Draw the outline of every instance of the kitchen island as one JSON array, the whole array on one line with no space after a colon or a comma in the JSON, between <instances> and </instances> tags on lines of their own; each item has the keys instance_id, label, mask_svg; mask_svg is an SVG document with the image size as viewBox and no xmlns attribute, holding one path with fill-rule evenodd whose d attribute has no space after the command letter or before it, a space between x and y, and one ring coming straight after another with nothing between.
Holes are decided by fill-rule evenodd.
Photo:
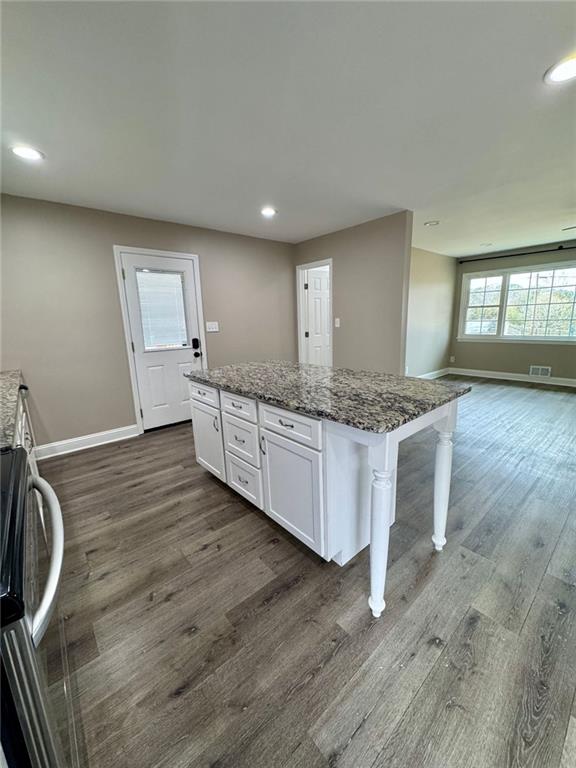
<instances>
[{"instance_id":1,"label":"kitchen island","mask_svg":"<svg viewBox=\"0 0 576 768\"><path fill-rule=\"evenodd\" d=\"M390 525L394 523L398 448L400 441L432 425L438 433L436 453L432 542L439 552L446 543L445 535L451 474L452 436L456 423L457 399L470 391L470 387L388 374L274 361L233 365L188 374L197 461L323 557L343 565L370 544L370 607L375 618L380 616L385 607L384 595Z\"/></svg>"}]
</instances>

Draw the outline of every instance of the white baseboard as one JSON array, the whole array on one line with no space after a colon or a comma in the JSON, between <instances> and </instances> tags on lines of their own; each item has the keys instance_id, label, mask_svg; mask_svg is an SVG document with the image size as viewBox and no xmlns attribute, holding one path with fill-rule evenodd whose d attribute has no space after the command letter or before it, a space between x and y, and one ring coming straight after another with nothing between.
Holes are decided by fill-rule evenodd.
<instances>
[{"instance_id":1,"label":"white baseboard","mask_svg":"<svg viewBox=\"0 0 576 768\"><path fill-rule=\"evenodd\" d=\"M448 374L451 370L448 368L445 368L430 372L424 374L418 375L418 378L427 379L435 379Z\"/></svg>"},{"instance_id":2,"label":"white baseboard","mask_svg":"<svg viewBox=\"0 0 576 768\"><path fill-rule=\"evenodd\" d=\"M137 436L140 432L137 424L122 427L69 439L38 446L35 449L35 455L37 460L41 460L60 455L78 451Z\"/></svg>"},{"instance_id":3,"label":"white baseboard","mask_svg":"<svg viewBox=\"0 0 576 768\"><path fill-rule=\"evenodd\" d=\"M523 374L504 372L471 369L451 367L445 370L447 374L466 376L514 381L572 387L576 387L576 379L559 377L540 377ZM426 378L432 378L432 376L427 375Z\"/></svg>"}]
</instances>

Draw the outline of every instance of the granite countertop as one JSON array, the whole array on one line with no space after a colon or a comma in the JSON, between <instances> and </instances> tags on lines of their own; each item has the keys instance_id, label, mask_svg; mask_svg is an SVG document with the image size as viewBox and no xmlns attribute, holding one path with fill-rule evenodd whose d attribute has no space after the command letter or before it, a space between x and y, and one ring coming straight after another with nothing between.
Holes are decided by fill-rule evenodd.
<instances>
[{"instance_id":1,"label":"granite countertop","mask_svg":"<svg viewBox=\"0 0 576 768\"><path fill-rule=\"evenodd\" d=\"M390 432L424 414L469 392L471 387L463 385L381 373L273 361L269 362L239 364L185 374L191 380L311 416L329 420L374 433Z\"/></svg>"},{"instance_id":2,"label":"granite countertop","mask_svg":"<svg viewBox=\"0 0 576 768\"><path fill-rule=\"evenodd\" d=\"M15 433L16 425L17 409L20 385L22 384L22 376L20 370L0 371L0 447L11 446L13 442Z\"/></svg>"}]
</instances>

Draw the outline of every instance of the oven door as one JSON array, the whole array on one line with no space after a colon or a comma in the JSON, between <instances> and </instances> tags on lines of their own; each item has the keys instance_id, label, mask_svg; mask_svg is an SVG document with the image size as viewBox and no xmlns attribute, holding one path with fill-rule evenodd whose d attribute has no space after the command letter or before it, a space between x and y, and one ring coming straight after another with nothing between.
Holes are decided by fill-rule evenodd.
<instances>
[{"instance_id":1,"label":"oven door","mask_svg":"<svg viewBox=\"0 0 576 768\"><path fill-rule=\"evenodd\" d=\"M79 768L78 742L71 690L64 622L58 601L58 591L63 559L63 528L60 507L54 491L44 479L29 473L26 513L24 572L25 617L4 630L2 638L2 659L27 751L27 757L32 768ZM40 514L36 492L42 496L44 515Z\"/></svg>"},{"instance_id":2,"label":"oven door","mask_svg":"<svg viewBox=\"0 0 576 768\"><path fill-rule=\"evenodd\" d=\"M77 732L77 723L72 692L64 616L59 598L59 590L63 560L64 542L63 522L59 502L51 486L37 475L31 474L30 490L28 500L32 533L36 540L37 557L30 562L36 563L35 572L30 568L30 583L34 596L29 621L39 669L45 683L49 705L66 767L76 768L80 766ZM37 494L42 498L42 511L38 507Z\"/></svg>"}]
</instances>

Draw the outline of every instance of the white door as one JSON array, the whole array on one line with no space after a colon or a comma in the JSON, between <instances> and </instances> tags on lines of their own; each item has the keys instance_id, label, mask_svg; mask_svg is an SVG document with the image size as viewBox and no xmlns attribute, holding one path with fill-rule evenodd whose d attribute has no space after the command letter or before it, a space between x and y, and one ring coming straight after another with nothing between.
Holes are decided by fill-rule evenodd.
<instances>
[{"instance_id":1,"label":"white door","mask_svg":"<svg viewBox=\"0 0 576 768\"><path fill-rule=\"evenodd\" d=\"M320 555L324 556L323 527L322 477L321 453L267 430L261 430L261 442L264 484L264 510L270 517Z\"/></svg>"},{"instance_id":2,"label":"white door","mask_svg":"<svg viewBox=\"0 0 576 768\"><path fill-rule=\"evenodd\" d=\"M194 442L197 462L224 482L226 481L224 453L222 435L222 429L221 414L219 410L205 404L192 401L192 415Z\"/></svg>"},{"instance_id":3,"label":"white door","mask_svg":"<svg viewBox=\"0 0 576 768\"><path fill-rule=\"evenodd\" d=\"M303 276L302 307L303 338L302 342L303 358L302 362L319 365L332 366L330 279L330 265L324 265L306 269Z\"/></svg>"},{"instance_id":4,"label":"white door","mask_svg":"<svg viewBox=\"0 0 576 768\"><path fill-rule=\"evenodd\" d=\"M134 359L141 413L144 430L190 419L190 405L188 381L183 374L203 367L199 316L196 263L192 258L160 256L128 251L120 254L131 340L130 345Z\"/></svg>"}]
</instances>

